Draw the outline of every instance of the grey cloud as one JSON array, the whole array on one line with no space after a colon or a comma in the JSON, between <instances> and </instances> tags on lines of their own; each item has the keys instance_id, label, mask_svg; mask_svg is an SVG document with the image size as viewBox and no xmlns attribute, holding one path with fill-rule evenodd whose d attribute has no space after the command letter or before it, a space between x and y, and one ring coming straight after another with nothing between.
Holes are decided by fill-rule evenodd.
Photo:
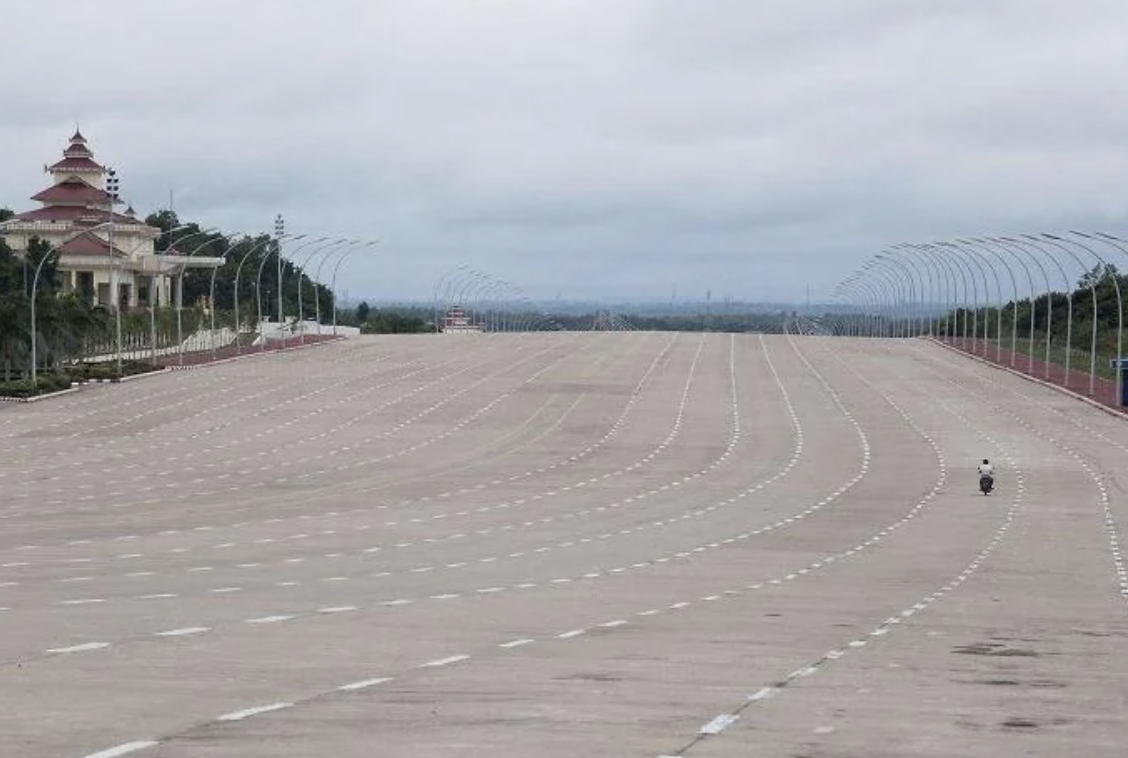
<instances>
[{"instance_id":1,"label":"grey cloud","mask_svg":"<svg viewBox=\"0 0 1128 758\"><path fill-rule=\"evenodd\" d=\"M1119 1L989 0L918 3L890 0L800 3L784 0L634 0L531 3L518 0L266 2L108 0L103 4L57 1L6 8L6 22L53 32L8 39L0 49L0 66L29 74L8 77L0 126L0 204L23 208L42 182L41 164L55 159L77 118L100 159L116 166L140 211L163 206L172 188L182 214L235 229L268 228L275 212L285 212L291 228L385 240L382 254L351 264L350 289L426 297L438 273L464 260L537 293L666 298L673 281L689 291L755 299L803 297L809 283L824 293L867 255L894 241L952 237L985 231L1076 225L1123 230L1128 181L1122 75L1128 56L1120 38L1128 20L1128 7ZM119 39L78 68L57 51ZM114 34L125 17L136 34Z\"/></svg>"}]
</instances>

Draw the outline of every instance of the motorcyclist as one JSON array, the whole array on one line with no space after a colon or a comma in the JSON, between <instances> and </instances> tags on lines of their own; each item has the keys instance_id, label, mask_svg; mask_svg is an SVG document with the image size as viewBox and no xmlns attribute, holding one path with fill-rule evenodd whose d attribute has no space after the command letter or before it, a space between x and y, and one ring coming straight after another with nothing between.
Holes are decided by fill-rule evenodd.
<instances>
[{"instance_id":1,"label":"motorcyclist","mask_svg":"<svg viewBox=\"0 0 1128 758\"><path fill-rule=\"evenodd\" d=\"M994 481L993 474L993 466L986 457L978 467L978 471L980 476L980 486L985 494L993 488Z\"/></svg>"}]
</instances>

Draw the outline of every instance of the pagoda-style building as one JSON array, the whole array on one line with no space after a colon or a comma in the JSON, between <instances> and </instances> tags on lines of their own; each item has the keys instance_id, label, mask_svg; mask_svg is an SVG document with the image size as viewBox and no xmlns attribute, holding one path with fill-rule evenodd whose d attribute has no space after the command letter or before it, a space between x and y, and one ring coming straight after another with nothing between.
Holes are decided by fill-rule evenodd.
<instances>
[{"instance_id":1,"label":"pagoda-style building","mask_svg":"<svg viewBox=\"0 0 1128 758\"><path fill-rule=\"evenodd\" d=\"M462 307L456 305L449 308L444 315L439 326L439 331L443 333L476 333L483 332L484 328L482 324L473 322Z\"/></svg>"},{"instance_id":2,"label":"pagoda-style building","mask_svg":"<svg viewBox=\"0 0 1128 758\"><path fill-rule=\"evenodd\" d=\"M0 234L17 254L26 251L30 240L36 237L54 246L59 254L59 266L64 292L78 291L99 305L130 307L170 304L171 279L190 267L212 268L222 264L222 258L181 257L156 253L154 245L162 230L140 221L131 207L120 213L114 207L122 203L111 197L105 190L106 169L95 161L86 139L77 129L59 161L44 168L52 178L52 185L31 197L42 206L17 215L0 226Z\"/></svg>"}]
</instances>

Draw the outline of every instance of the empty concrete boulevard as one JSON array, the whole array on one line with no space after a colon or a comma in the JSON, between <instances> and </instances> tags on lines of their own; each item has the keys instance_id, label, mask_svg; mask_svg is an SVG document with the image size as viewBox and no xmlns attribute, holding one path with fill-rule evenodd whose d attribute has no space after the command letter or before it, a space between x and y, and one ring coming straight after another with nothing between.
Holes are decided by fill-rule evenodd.
<instances>
[{"instance_id":1,"label":"empty concrete boulevard","mask_svg":"<svg viewBox=\"0 0 1128 758\"><path fill-rule=\"evenodd\" d=\"M0 752L6 758L487 756L494 758L811 756L1114 756L1128 740L1123 672L1128 663L1128 577L1123 552L1128 422L925 341L670 333L551 333L362 338L83 390L43 402L0 405ZM978 495L974 469L984 456L999 467L996 494Z\"/></svg>"}]
</instances>

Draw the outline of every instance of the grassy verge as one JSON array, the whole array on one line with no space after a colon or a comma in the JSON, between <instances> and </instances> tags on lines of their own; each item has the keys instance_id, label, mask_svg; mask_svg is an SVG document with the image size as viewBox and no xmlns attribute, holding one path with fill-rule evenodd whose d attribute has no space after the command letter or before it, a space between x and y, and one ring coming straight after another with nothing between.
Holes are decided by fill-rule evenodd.
<instances>
[{"instance_id":1,"label":"grassy verge","mask_svg":"<svg viewBox=\"0 0 1128 758\"><path fill-rule=\"evenodd\" d=\"M1063 342L1051 342L1048 359L1045 351L1045 335L1035 335L1033 350L1033 359L1046 362L1064 369L1066 362L1066 353ZM1115 344L1109 346L1098 343L1096 357L1095 373L1097 377L1109 380L1116 380L1116 370L1110 367L1110 361L1115 357ZM1076 342L1069 352L1069 365L1071 370L1087 374L1090 370L1091 354L1089 350L1076 348ZM1029 338L1019 337L1015 345L1015 352L1020 363L1030 354ZM990 339L990 351L993 358L996 346L1000 347L1005 355L1011 348L1011 342L1008 338L1001 340ZM1088 347L1087 339L1084 347Z\"/></svg>"}]
</instances>

